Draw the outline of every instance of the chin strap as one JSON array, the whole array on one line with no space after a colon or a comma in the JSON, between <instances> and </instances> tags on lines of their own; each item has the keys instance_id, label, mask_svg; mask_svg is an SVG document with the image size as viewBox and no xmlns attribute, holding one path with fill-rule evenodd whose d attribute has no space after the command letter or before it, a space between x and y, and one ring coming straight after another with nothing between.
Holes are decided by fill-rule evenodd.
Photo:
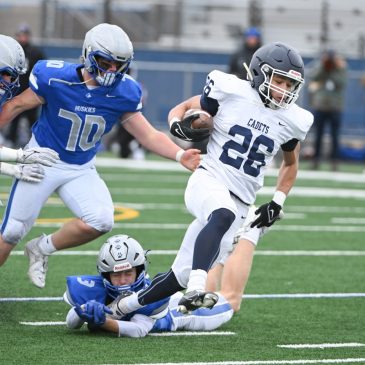
<instances>
[{"instance_id":1,"label":"chin strap","mask_svg":"<svg viewBox=\"0 0 365 365\"><path fill-rule=\"evenodd\" d=\"M253 77L251 72L247 64L244 61L243 66L245 69L247 73L247 76L248 80L252 82L253 81Z\"/></svg>"}]
</instances>

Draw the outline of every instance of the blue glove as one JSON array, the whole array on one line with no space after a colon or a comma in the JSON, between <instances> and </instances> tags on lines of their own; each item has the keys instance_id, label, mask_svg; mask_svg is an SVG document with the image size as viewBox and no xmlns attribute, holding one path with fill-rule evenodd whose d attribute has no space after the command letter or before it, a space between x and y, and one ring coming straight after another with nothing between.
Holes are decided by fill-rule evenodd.
<instances>
[{"instance_id":1,"label":"blue glove","mask_svg":"<svg viewBox=\"0 0 365 365\"><path fill-rule=\"evenodd\" d=\"M90 300L84 304L80 306L81 305L75 305L75 310L79 317L85 320L87 322L99 326L105 323L106 319L106 313L112 314L112 311L106 306L94 300Z\"/></svg>"}]
</instances>

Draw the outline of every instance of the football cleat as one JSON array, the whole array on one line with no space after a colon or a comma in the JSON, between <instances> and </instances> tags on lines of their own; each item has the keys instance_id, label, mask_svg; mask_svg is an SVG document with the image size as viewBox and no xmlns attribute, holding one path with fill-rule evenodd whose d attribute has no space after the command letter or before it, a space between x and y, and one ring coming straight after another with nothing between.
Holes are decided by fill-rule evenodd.
<instances>
[{"instance_id":1,"label":"football cleat","mask_svg":"<svg viewBox=\"0 0 365 365\"><path fill-rule=\"evenodd\" d=\"M193 311L199 308L207 308L211 309L217 302L219 298L218 295L212 292L200 292L196 290L184 294L178 303L178 308L177 310L183 314L188 314Z\"/></svg>"},{"instance_id":2,"label":"football cleat","mask_svg":"<svg viewBox=\"0 0 365 365\"><path fill-rule=\"evenodd\" d=\"M43 254L40 250L39 246L39 242L46 236L44 235L31 240L25 246L24 254L28 257L29 263L28 276L33 284L39 288L44 288L45 286L46 275L48 267L48 256Z\"/></svg>"},{"instance_id":3,"label":"football cleat","mask_svg":"<svg viewBox=\"0 0 365 365\"><path fill-rule=\"evenodd\" d=\"M127 306L125 298L126 298L133 295L137 296L137 293L129 290L125 290L127 291L122 292L115 300L108 305L112 312L111 314L107 314L107 317L118 320L122 319L126 314L130 313Z\"/></svg>"}]
</instances>

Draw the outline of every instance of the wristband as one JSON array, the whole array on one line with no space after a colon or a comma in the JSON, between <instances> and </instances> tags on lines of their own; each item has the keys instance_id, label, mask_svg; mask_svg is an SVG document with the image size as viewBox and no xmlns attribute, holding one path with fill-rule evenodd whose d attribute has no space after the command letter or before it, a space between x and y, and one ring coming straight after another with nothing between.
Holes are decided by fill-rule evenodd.
<instances>
[{"instance_id":1,"label":"wristband","mask_svg":"<svg viewBox=\"0 0 365 365\"><path fill-rule=\"evenodd\" d=\"M272 200L276 203L282 207L283 207L286 198L286 194L281 191L277 190L274 194L274 195Z\"/></svg>"},{"instance_id":2,"label":"wristband","mask_svg":"<svg viewBox=\"0 0 365 365\"><path fill-rule=\"evenodd\" d=\"M171 129L172 124L175 122L180 122L181 120L181 119L177 117L174 117L168 122Z\"/></svg>"},{"instance_id":3,"label":"wristband","mask_svg":"<svg viewBox=\"0 0 365 365\"><path fill-rule=\"evenodd\" d=\"M176 154L175 159L177 162L180 162L183 154L184 154L185 151L183 149L179 150Z\"/></svg>"},{"instance_id":4,"label":"wristband","mask_svg":"<svg viewBox=\"0 0 365 365\"><path fill-rule=\"evenodd\" d=\"M17 162L21 157L23 153L22 149L19 149L17 150L5 147L1 147L0 150L0 161L15 162Z\"/></svg>"}]
</instances>

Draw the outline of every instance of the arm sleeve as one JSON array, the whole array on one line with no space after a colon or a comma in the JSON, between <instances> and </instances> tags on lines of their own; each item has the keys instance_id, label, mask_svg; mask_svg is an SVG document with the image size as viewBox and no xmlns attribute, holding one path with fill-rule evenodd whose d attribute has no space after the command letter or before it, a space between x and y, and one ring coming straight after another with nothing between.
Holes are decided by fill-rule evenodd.
<instances>
[{"instance_id":1,"label":"arm sleeve","mask_svg":"<svg viewBox=\"0 0 365 365\"><path fill-rule=\"evenodd\" d=\"M137 314L132 317L130 321L118 321L119 331L119 337L132 337L136 338L145 337L152 329L154 325L155 320L147 316L139 314Z\"/></svg>"},{"instance_id":2,"label":"arm sleeve","mask_svg":"<svg viewBox=\"0 0 365 365\"><path fill-rule=\"evenodd\" d=\"M66 324L68 328L73 329L80 329L84 323L84 322L77 314L73 306L69 311L66 318Z\"/></svg>"},{"instance_id":3,"label":"arm sleeve","mask_svg":"<svg viewBox=\"0 0 365 365\"><path fill-rule=\"evenodd\" d=\"M281 145L281 148L282 150L287 152L292 151L295 149L299 141L299 140L294 138L285 143Z\"/></svg>"}]
</instances>

